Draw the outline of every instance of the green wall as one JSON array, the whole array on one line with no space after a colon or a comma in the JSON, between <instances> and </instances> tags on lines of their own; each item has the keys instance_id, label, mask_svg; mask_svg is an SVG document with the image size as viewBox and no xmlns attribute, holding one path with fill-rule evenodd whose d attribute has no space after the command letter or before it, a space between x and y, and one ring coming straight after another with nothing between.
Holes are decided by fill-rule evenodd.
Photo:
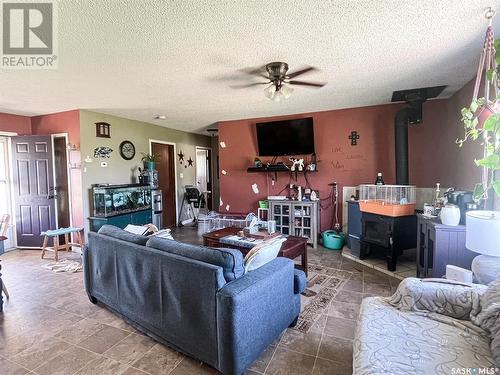
<instances>
[{"instance_id":1,"label":"green wall","mask_svg":"<svg viewBox=\"0 0 500 375\"><path fill-rule=\"evenodd\" d=\"M137 167L141 166L141 152L149 153L149 139L176 143L176 153L183 152L186 161L190 156L195 161L195 146L211 147L211 137L175 130L161 126L85 110L80 110L81 153L82 163L83 207L85 227L88 231L88 218L90 214L90 189L92 184L100 183L121 184L137 182L138 171ZM195 165L185 168L186 163L180 164L176 156L178 206L180 206L183 198L183 186L188 184L195 185ZM123 159L119 153L119 144L124 140L129 140L135 145L136 151L135 157L129 161ZM111 138L97 138L95 132L95 123L101 121L111 124ZM113 151L110 159L94 159L94 151L95 147L110 147ZM106 161L109 165L104 168L100 166L101 161ZM94 160L90 163L84 161L88 155ZM168 127L168 121L164 124Z\"/></svg>"}]
</instances>

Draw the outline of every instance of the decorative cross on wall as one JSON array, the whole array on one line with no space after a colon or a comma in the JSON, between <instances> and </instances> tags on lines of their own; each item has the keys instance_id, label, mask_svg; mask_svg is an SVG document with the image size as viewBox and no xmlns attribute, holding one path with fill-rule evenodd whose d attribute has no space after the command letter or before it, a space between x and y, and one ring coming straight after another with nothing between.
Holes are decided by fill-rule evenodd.
<instances>
[{"instance_id":1,"label":"decorative cross on wall","mask_svg":"<svg viewBox=\"0 0 500 375\"><path fill-rule=\"evenodd\" d=\"M351 146L356 146L357 144L357 140L361 138L357 132L358 131L351 131L351 135L347 137L351 140Z\"/></svg>"}]
</instances>

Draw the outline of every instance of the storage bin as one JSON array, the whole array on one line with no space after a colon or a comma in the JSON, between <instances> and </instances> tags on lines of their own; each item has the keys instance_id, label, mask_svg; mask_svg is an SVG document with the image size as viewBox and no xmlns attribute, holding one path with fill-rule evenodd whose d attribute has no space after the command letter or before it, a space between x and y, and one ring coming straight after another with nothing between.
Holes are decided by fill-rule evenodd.
<instances>
[{"instance_id":1,"label":"storage bin","mask_svg":"<svg viewBox=\"0 0 500 375\"><path fill-rule=\"evenodd\" d=\"M269 207L268 202L267 200L259 200L259 208L266 209Z\"/></svg>"},{"instance_id":2,"label":"storage bin","mask_svg":"<svg viewBox=\"0 0 500 375\"><path fill-rule=\"evenodd\" d=\"M323 245L325 247L332 250L340 250L343 248L345 241L345 237L343 233L338 233L337 231L333 230L329 230L322 233Z\"/></svg>"},{"instance_id":3,"label":"storage bin","mask_svg":"<svg viewBox=\"0 0 500 375\"><path fill-rule=\"evenodd\" d=\"M202 234L214 231L220 229L233 226L239 228L243 228L249 225L252 220L255 216L255 214L251 213L247 215L226 214L214 212L213 211L205 215L200 214L198 220L198 233Z\"/></svg>"}]
</instances>

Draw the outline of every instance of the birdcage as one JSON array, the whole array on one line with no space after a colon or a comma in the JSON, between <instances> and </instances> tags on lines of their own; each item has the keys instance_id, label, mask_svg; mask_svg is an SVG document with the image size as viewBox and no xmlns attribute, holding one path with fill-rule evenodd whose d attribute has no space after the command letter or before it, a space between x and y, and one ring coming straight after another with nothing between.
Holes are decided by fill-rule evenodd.
<instances>
[{"instance_id":1,"label":"birdcage","mask_svg":"<svg viewBox=\"0 0 500 375\"><path fill-rule=\"evenodd\" d=\"M360 198L359 203L361 211L394 217L402 216L413 215L416 207L416 186L408 185L360 185Z\"/></svg>"}]
</instances>

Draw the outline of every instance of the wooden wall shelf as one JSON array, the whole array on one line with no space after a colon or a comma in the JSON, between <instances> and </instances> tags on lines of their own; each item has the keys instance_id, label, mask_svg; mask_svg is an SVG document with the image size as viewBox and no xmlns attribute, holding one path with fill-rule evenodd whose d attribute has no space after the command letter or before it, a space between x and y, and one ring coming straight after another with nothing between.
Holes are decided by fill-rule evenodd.
<instances>
[{"instance_id":1,"label":"wooden wall shelf","mask_svg":"<svg viewBox=\"0 0 500 375\"><path fill-rule=\"evenodd\" d=\"M270 167L251 167L247 168L247 173L276 173L289 172L304 173L311 172L309 173L314 173L319 172L316 170L312 171L308 170L298 171L299 170L292 171L288 168L284 166L283 167L277 166L272 166Z\"/></svg>"},{"instance_id":2,"label":"wooden wall shelf","mask_svg":"<svg viewBox=\"0 0 500 375\"><path fill-rule=\"evenodd\" d=\"M269 167L265 166L261 167L251 167L247 168L247 173L274 173L274 179L277 180L277 174L280 173L290 173L290 174L294 173L295 175L295 180L297 180L298 174L301 173L305 175L307 173L314 173L318 172L317 169L313 171L308 170L296 171L298 170L292 171L284 165L273 165Z\"/></svg>"}]
</instances>

